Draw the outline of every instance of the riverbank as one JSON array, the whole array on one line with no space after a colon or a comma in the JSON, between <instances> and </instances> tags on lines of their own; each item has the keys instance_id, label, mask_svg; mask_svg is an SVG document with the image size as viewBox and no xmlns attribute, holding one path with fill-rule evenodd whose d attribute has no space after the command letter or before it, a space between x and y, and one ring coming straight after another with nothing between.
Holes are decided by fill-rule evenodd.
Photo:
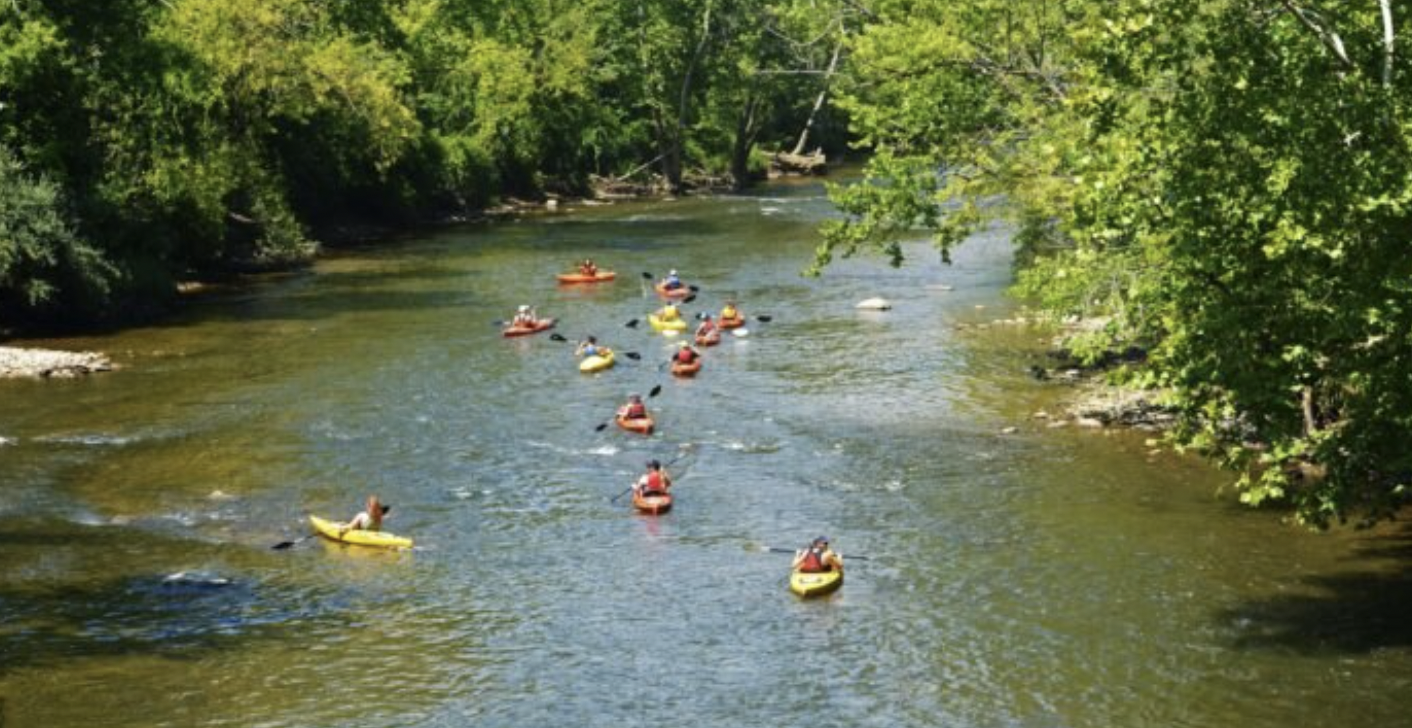
<instances>
[{"instance_id":1,"label":"riverbank","mask_svg":"<svg viewBox=\"0 0 1412 728\"><path fill-rule=\"evenodd\" d=\"M93 352L74 352L0 346L0 378L72 378L98 372L109 371L115 367L104 354Z\"/></svg>"}]
</instances>

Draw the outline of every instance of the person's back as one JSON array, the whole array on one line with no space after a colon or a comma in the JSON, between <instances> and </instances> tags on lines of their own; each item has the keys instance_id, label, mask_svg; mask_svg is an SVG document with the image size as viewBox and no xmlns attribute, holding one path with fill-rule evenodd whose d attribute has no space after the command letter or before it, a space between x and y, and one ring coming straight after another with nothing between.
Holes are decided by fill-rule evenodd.
<instances>
[{"instance_id":1,"label":"person's back","mask_svg":"<svg viewBox=\"0 0 1412 728\"><path fill-rule=\"evenodd\" d=\"M685 345L679 348L677 355L677 361L682 364L691 364L696 360L698 353L689 346Z\"/></svg>"},{"instance_id":2,"label":"person's back","mask_svg":"<svg viewBox=\"0 0 1412 728\"><path fill-rule=\"evenodd\" d=\"M676 321L679 317L679 312L676 306L671 304L668 304L662 308L658 318L664 321Z\"/></svg>"},{"instance_id":3,"label":"person's back","mask_svg":"<svg viewBox=\"0 0 1412 728\"><path fill-rule=\"evenodd\" d=\"M632 420L645 419L647 416L647 411L645 405L638 395L631 395L628 403L620 409L620 415L623 420Z\"/></svg>"}]
</instances>

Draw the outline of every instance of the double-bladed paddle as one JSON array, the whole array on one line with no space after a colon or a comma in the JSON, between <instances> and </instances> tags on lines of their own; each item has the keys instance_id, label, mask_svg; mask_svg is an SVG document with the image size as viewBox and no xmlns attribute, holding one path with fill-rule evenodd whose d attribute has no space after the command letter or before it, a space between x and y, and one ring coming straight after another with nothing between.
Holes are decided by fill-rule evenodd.
<instances>
[{"instance_id":1,"label":"double-bladed paddle","mask_svg":"<svg viewBox=\"0 0 1412 728\"><path fill-rule=\"evenodd\" d=\"M305 541L318 535L316 532L288 541L282 541L270 547L274 550L285 550ZM389 513L391 509L391 505L382 505L381 509L384 516Z\"/></svg>"},{"instance_id":2,"label":"double-bladed paddle","mask_svg":"<svg viewBox=\"0 0 1412 728\"><path fill-rule=\"evenodd\" d=\"M771 553L795 554L799 550L768 546L760 547L763 551ZM865 561L873 560L870 557L854 554L844 556L844 558Z\"/></svg>"},{"instance_id":3,"label":"double-bladed paddle","mask_svg":"<svg viewBox=\"0 0 1412 728\"><path fill-rule=\"evenodd\" d=\"M550 334L549 338L554 341L563 343L568 341L568 339L559 333L555 332ZM641 359L641 355L637 352L630 352L622 352L623 356L634 361L638 361Z\"/></svg>"}]
</instances>

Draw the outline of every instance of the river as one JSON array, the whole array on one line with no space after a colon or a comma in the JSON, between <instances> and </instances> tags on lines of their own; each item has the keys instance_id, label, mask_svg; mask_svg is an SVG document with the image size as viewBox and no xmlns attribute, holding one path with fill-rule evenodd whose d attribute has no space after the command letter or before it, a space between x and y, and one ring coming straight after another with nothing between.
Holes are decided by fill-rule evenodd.
<instances>
[{"instance_id":1,"label":"river","mask_svg":"<svg viewBox=\"0 0 1412 728\"><path fill-rule=\"evenodd\" d=\"M0 725L16 726L918 726L1080 728L1412 725L1411 531L1393 526L1315 534L1282 523L1282 513L1246 509L1218 490L1229 478L1192 457L1153 451L1141 433L1052 428L1029 414L1053 406L1063 389L1026 377L1047 333L1031 326L956 327L1013 317L1009 242L1003 229L977 235L944 267L921 247L901 271L874 260L842 260L817 281L799 277L830 208L818 184L794 182L749 195L619 204L448 229L395 243L329 254L310 269L199 295L173 319L103 335L30 343L110 352L122 369L76 381L0 381ZM658 370L670 344L626 323L656 306L640 275L673 267L702 289L693 314L737 295L747 313L772 317L709 352L698 379L674 382ZM372 491L394 506L386 528L417 539L416 551L396 554L309 540L282 552L269 546L306 534L305 513L349 518ZM590 377L577 372L571 345L540 336L506 341L493 323L530 302L571 338L589 334L643 359ZM822 533L851 560L841 592L805 602L786 591L787 549ZM618 495L649 458L678 459L675 510L660 518L635 516ZM656 437L595 430L627 393L659 385ZM551 276L585 255L620 273L613 285L556 288ZM894 300L892 312L856 312L853 304L875 294Z\"/></svg>"}]
</instances>

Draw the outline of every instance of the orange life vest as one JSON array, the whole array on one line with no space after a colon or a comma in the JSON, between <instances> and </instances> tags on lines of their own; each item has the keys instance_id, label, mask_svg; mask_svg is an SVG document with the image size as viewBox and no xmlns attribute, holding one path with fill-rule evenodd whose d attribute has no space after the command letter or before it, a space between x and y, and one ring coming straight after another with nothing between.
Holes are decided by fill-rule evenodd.
<instances>
[{"instance_id":1,"label":"orange life vest","mask_svg":"<svg viewBox=\"0 0 1412 728\"><path fill-rule=\"evenodd\" d=\"M824 552L818 549L810 548L806 552L798 570L804 572L815 573L833 571L832 566L824 563L823 556Z\"/></svg>"}]
</instances>

